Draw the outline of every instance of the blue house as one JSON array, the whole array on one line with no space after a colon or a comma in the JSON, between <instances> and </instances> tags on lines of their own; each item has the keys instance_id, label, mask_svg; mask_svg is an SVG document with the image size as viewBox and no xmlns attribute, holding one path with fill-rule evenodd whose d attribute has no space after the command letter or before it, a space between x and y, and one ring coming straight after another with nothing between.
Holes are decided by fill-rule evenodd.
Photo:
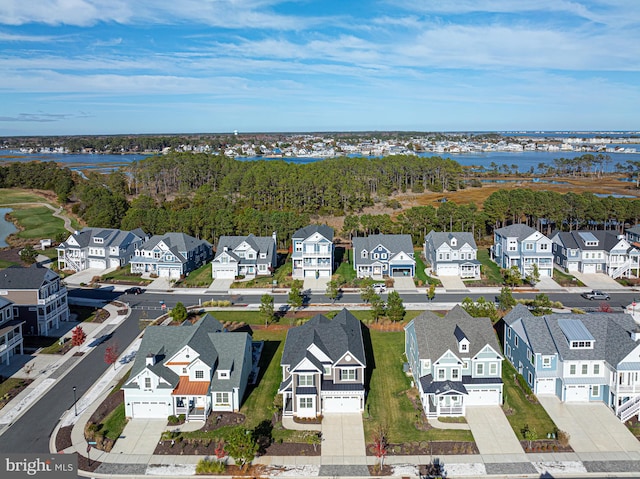
<instances>
[{"instance_id":1,"label":"blue house","mask_svg":"<svg viewBox=\"0 0 640 479\"><path fill-rule=\"evenodd\" d=\"M464 416L466 406L491 405L501 405L503 400L502 363L503 359L493 327L489 318L473 318L458 304L442 318L429 311L423 313L412 320L405 327L405 351L410 371L416 384L425 413L427 417L450 416Z\"/></svg>"},{"instance_id":2,"label":"blue house","mask_svg":"<svg viewBox=\"0 0 640 479\"><path fill-rule=\"evenodd\" d=\"M524 305L518 305L504 317L504 354L524 378L535 394L554 394L564 402L582 402L601 401L608 405L621 420L625 421L640 411L640 330L630 314L595 313L591 314L554 314L536 318Z\"/></svg>"},{"instance_id":3,"label":"blue house","mask_svg":"<svg viewBox=\"0 0 640 479\"><path fill-rule=\"evenodd\" d=\"M410 235L377 234L366 237L356 237L352 238L353 252L353 266L359 278L367 277L378 279L388 276L406 276L413 277L415 273L415 261L412 240Z\"/></svg>"}]
</instances>

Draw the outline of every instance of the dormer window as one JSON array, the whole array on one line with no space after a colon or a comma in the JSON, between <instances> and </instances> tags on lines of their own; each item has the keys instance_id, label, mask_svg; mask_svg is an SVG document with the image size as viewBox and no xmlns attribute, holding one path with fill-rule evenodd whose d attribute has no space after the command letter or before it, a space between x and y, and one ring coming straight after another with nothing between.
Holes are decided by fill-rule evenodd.
<instances>
[{"instance_id":1,"label":"dormer window","mask_svg":"<svg viewBox=\"0 0 640 479\"><path fill-rule=\"evenodd\" d=\"M260 253L260 258L262 259L266 259L267 255L266 253Z\"/></svg>"},{"instance_id":2,"label":"dormer window","mask_svg":"<svg viewBox=\"0 0 640 479\"><path fill-rule=\"evenodd\" d=\"M202 370L196 370L195 373L195 378L198 379L204 379L204 371Z\"/></svg>"},{"instance_id":3,"label":"dormer window","mask_svg":"<svg viewBox=\"0 0 640 479\"><path fill-rule=\"evenodd\" d=\"M570 345L571 349L593 349L593 342L591 341L572 341Z\"/></svg>"},{"instance_id":4,"label":"dormer window","mask_svg":"<svg viewBox=\"0 0 640 479\"><path fill-rule=\"evenodd\" d=\"M460 344L460 352L467 352L468 350L468 344L465 342L461 343Z\"/></svg>"},{"instance_id":5,"label":"dormer window","mask_svg":"<svg viewBox=\"0 0 640 479\"><path fill-rule=\"evenodd\" d=\"M363 250L361 254L362 259L363 258L367 258L368 253L367 252L366 250Z\"/></svg>"},{"instance_id":6,"label":"dormer window","mask_svg":"<svg viewBox=\"0 0 640 479\"><path fill-rule=\"evenodd\" d=\"M94 239L94 243L99 244L103 244L104 241L103 238L95 237Z\"/></svg>"},{"instance_id":7,"label":"dormer window","mask_svg":"<svg viewBox=\"0 0 640 479\"><path fill-rule=\"evenodd\" d=\"M218 378L221 379L228 379L229 377L229 371L225 370L220 370L222 371L218 371Z\"/></svg>"},{"instance_id":8,"label":"dormer window","mask_svg":"<svg viewBox=\"0 0 640 479\"><path fill-rule=\"evenodd\" d=\"M452 237L450 243L451 246L453 247L457 246L457 239L454 237Z\"/></svg>"}]
</instances>

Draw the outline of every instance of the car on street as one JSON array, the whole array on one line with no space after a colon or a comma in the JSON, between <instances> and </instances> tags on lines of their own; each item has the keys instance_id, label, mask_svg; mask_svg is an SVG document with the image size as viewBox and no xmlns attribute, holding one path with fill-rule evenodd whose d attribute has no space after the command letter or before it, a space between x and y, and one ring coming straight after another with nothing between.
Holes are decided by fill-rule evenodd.
<instances>
[{"instance_id":1,"label":"car on street","mask_svg":"<svg viewBox=\"0 0 640 479\"><path fill-rule=\"evenodd\" d=\"M610 296L609 294L599 290L591 290L593 291L585 292L580 295L586 299L593 300L610 300Z\"/></svg>"},{"instance_id":2,"label":"car on street","mask_svg":"<svg viewBox=\"0 0 640 479\"><path fill-rule=\"evenodd\" d=\"M131 294L135 295L142 294L144 291L145 290L139 287L132 287L127 289L123 292L126 294Z\"/></svg>"},{"instance_id":3,"label":"car on street","mask_svg":"<svg viewBox=\"0 0 640 479\"><path fill-rule=\"evenodd\" d=\"M386 292L386 286L383 284L378 283L373 285L376 294L380 294Z\"/></svg>"}]
</instances>

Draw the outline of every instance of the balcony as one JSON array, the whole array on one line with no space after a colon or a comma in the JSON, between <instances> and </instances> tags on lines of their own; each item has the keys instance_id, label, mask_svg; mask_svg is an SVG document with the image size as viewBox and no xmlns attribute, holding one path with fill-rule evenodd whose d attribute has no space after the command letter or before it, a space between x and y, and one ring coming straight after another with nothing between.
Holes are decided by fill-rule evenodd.
<instances>
[{"instance_id":1,"label":"balcony","mask_svg":"<svg viewBox=\"0 0 640 479\"><path fill-rule=\"evenodd\" d=\"M640 394L640 384L636 384L638 385L617 385L614 387L614 391L618 394Z\"/></svg>"},{"instance_id":2,"label":"balcony","mask_svg":"<svg viewBox=\"0 0 640 479\"><path fill-rule=\"evenodd\" d=\"M61 286L59 290L55 293L52 294L48 296L44 299L38 299L38 305L45 305L61 297L66 296L67 292L67 291L66 287L62 286Z\"/></svg>"},{"instance_id":3,"label":"balcony","mask_svg":"<svg viewBox=\"0 0 640 479\"><path fill-rule=\"evenodd\" d=\"M0 344L0 352L4 352L5 350L13 348L13 347L22 342L23 339L21 335L17 335L12 338L8 342Z\"/></svg>"}]
</instances>

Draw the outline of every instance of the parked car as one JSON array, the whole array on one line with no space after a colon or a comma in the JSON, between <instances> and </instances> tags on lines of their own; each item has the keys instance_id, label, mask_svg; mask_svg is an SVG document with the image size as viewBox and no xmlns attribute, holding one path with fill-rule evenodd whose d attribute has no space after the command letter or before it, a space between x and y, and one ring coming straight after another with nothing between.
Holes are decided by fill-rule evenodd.
<instances>
[{"instance_id":1,"label":"parked car","mask_svg":"<svg viewBox=\"0 0 640 479\"><path fill-rule=\"evenodd\" d=\"M380 294L386 292L386 286L383 284L378 283L373 285L373 287L376 294Z\"/></svg>"},{"instance_id":2,"label":"parked car","mask_svg":"<svg viewBox=\"0 0 640 479\"><path fill-rule=\"evenodd\" d=\"M598 290L591 290L593 291L586 292L580 295L586 299L593 300L610 300L610 295L602 291Z\"/></svg>"},{"instance_id":3,"label":"parked car","mask_svg":"<svg viewBox=\"0 0 640 479\"><path fill-rule=\"evenodd\" d=\"M144 291L145 290L139 287L132 287L127 289L123 292L126 294L133 294L135 295L142 294Z\"/></svg>"}]
</instances>

